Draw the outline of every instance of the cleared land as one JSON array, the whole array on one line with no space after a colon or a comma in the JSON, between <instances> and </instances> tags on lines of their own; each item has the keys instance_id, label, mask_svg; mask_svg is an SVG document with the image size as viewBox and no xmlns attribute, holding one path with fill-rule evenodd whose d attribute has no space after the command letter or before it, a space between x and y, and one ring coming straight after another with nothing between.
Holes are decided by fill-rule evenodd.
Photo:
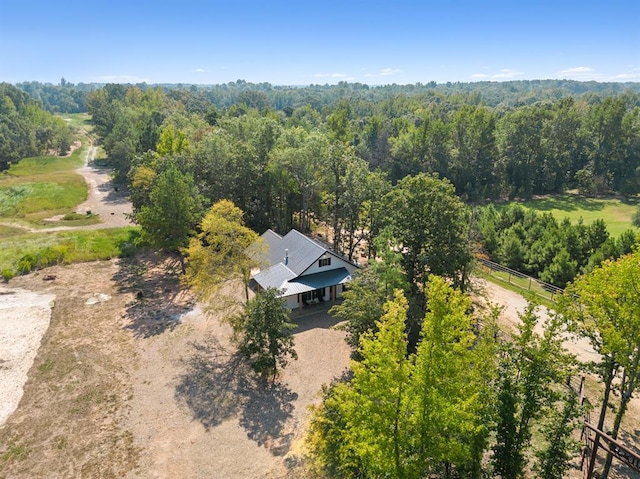
<instances>
[{"instance_id":1,"label":"cleared land","mask_svg":"<svg viewBox=\"0 0 640 479\"><path fill-rule=\"evenodd\" d=\"M0 478L65 477L194 478L205 477L281 479L305 476L300 469L301 439L308 417L308 406L318 401L321 386L340 376L348 365L349 353L341 332L334 328L336 321L322 311L299 319L294 339L300 360L292 362L272 388L260 382L238 359L228 341L229 329L218 317L206 316L159 257L152 256L48 268L46 273L57 276L54 281L43 281L43 272L15 278L10 286L56 297L50 323L32 367L18 409L0 429ZM526 302L519 296L488 283L481 288L492 301L507 306L501 319L505 328L513 328ZM635 399L625 422L625 440L633 444L638 438L639 411ZM588 382L594 400L599 395L596 383ZM572 343L573 352L581 353L580 345Z\"/></svg>"},{"instance_id":2,"label":"cleared land","mask_svg":"<svg viewBox=\"0 0 640 479\"><path fill-rule=\"evenodd\" d=\"M284 478L298 462L300 438L307 418L309 404L316 402L322 385L341 375L349 362L349 350L343 339L345 334L332 328L336 322L323 312L299 319L295 338L299 359L289 366L274 387L261 383L239 360L228 343L229 329L218 318L206 316L156 257L53 267L46 272L56 276L55 281L43 281L40 273L14 279L11 286L56 296L50 326L44 337L18 409L0 429L0 478L61 477L172 477Z\"/></svg>"},{"instance_id":3,"label":"cleared land","mask_svg":"<svg viewBox=\"0 0 640 479\"><path fill-rule=\"evenodd\" d=\"M553 195L535 198L531 200L514 202L525 207L542 213L549 212L559 221L568 218L576 224L581 217L586 225L598 219L603 219L611 236L616 236L633 227L632 222L632 217L639 203L637 198L630 199L612 198L590 198L575 194L566 194L564 195Z\"/></svg>"}]
</instances>

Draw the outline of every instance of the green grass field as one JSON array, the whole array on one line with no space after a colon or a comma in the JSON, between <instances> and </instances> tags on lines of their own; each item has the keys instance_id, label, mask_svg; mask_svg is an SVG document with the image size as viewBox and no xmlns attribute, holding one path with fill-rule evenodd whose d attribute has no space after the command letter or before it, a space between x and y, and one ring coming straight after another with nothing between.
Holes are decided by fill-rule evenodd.
<instances>
[{"instance_id":1,"label":"green grass field","mask_svg":"<svg viewBox=\"0 0 640 479\"><path fill-rule=\"evenodd\" d=\"M90 132L93 127L90 121L91 116L87 113L65 113L60 115L69 125L77 129L83 129Z\"/></svg>"},{"instance_id":2,"label":"green grass field","mask_svg":"<svg viewBox=\"0 0 640 479\"><path fill-rule=\"evenodd\" d=\"M603 219L611 236L615 237L629 229L636 229L632 224L632 217L640 201L636 199L625 200L617 198L589 198L579 195L565 194L515 202L541 213L548 212L552 213L556 219L560 221L567 217L573 222L577 222L581 217L586 225L598 219Z\"/></svg>"},{"instance_id":3,"label":"green grass field","mask_svg":"<svg viewBox=\"0 0 640 479\"><path fill-rule=\"evenodd\" d=\"M87 199L87 186L82 176L76 174L73 170L82 166L87 150L88 138L82 135L83 145L73 151L71 155L64 157L46 156L26 158L15 164L0 174L0 221L7 223L16 223L36 228L47 225L41 220L57 215L68 215L73 213L73 208ZM4 234L0 229L0 235Z\"/></svg>"},{"instance_id":4,"label":"green grass field","mask_svg":"<svg viewBox=\"0 0 640 479\"><path fill-rule=\"evenodd\" d=\"M139 227L129 227L112 229L63 231L50 233L27 233L3 235L0 229L0 271L8 270L16 274L55 264L66 264L89 261L110 259L115 257L128 256L135 251L139 236Z\"/></svg>"},{"instance_id":5,"label":"green grass field","mask_svg":"<svg viewBox=\"0 0 640 479\"><path fill-rule=\"evenodd\" d=\"M27 233L21 226L32 228L63 225L68 226L79 226L93 224L100 220L95 216L79 215L74 213L74 208L87 199L87 186L83 178L73 170L83 165L89 139L85 132L80 132L80 138L84 144L67 157L47 156L26 158L11 166L9 170L0 174L0 272L6 280L14 275L55 264L97 260L129 255L135 251L140 229L135 227L117 229L81 230L34 233ZM88 131L91 125L86 125L88 114L69 115L68 120L74 127ZM62 219L54 224L42 220L61 214Z\"/></svg>"}]
</instances>

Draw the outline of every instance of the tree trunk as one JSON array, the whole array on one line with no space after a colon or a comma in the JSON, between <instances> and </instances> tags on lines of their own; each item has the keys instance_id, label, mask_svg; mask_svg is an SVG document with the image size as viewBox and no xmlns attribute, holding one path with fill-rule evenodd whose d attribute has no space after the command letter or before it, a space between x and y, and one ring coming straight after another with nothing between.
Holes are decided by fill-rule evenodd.
<instances>
[{"instance_id":1,"label":"tree trunk","mask_svg":"<svg viewBox=\"0 0 640 479\"><path fill-rule=\"evenodd\" d=\"M637 376L638 364L640 360L640 354L636 354L632 368L631 374L627 376L627 370L624 371L621 386L621 402L615 417L613 429L611 433L612 438L617 439L617 437L621 423L623 417L633 393ZM607 479L609 474L613 457L612 453L608 451L606 458L604 469L601 475L601 479Z\"/></svg>"}]
</instances>

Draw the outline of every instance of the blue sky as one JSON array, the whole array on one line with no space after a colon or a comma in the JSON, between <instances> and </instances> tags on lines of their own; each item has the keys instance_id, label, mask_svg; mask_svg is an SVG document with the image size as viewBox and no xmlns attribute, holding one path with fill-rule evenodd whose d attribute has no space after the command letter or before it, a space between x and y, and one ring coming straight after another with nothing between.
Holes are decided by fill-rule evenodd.
<instances>
[{"instance_id":1,"label":"blue sky","mask_svg":"<svg viewBox=\"0 0 640 479\"><path fill-rule=\"evenodd\" d=\"M397 0L393 1L193 0L0 0L0 82L36 81L58 83L62 77L71 82L123 82L220 84L240 79L255 83L266 82L276 85L334 84L341 81L366 83L370 85L460 81L566 78L578 80L617 81L640 81L640 0L472 1Z\"/></svg>"}]
</instances>

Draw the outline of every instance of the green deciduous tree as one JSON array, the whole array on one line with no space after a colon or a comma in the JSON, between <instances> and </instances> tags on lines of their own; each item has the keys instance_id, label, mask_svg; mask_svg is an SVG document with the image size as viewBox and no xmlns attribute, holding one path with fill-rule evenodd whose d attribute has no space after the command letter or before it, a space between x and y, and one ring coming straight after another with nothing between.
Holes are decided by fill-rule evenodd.
<instances>
[{"instance_id":1,"label":"green deciduous tree","mask_svg":"<svg viewBox=\"0 0 640 479\"><path fill-rule=\"evenodd\" d=\"M157 177L149 195L149 201L141 207L135 218L142 228L143 238L155 247L169 251L181 253L182 248L186 247L202 214L202 200L194 186L192 178L180 172L175 166L171 165Z\"/></svg>"},{"instance_id":2,"label":"green deciduous tree","mask_svg":"<svg viewBox=\"0 0 640 479\"><path fill-rule=\"evenodd\" d=\"M471 256L468 238L468 223L465 207L461 200L455 195L453 186L448 180L425 174L420 174L413 177L407 177L400 181L386 198L387 221L395 243L393 247L402 254L402 265L408 281L412 288L412 299L417 310L423 311L425 300L424 292L429 275L443 276L451 280L455 286L465 287Z\"/></svg>"},{"instance_id":3,"label":"green deciduous tree","mask_svg":"<svg viewBox=\"0 0 640 479\"><path fill-rule=\"evenodd\" d=\"M640 269L638 265L640 258L640 251L613 261L607 260L591 272L580 277L566 289L561 306L564 315L580 336L587 338L601 359L591 366L597 372L604 386L604 395L600 410L597 427L602 430L604 426L606 414L610 407L615 407L615 416L610 434L613 438L617 438L622 420L632 396L637 387L637 383L640 372ZM600 477L607 478L612 456L608 455L604 470ZM618 394L619 402L616 406L610 393L615 389Z\"/></svg>"},{"instance_id":4,"label":"green deciduous tree","mask_svg":"<svg viewBox=\"0 0 640 479\"><path fill-rule=\"evenodd\" d=\"M439 471L443 477L454 477L451 473L465 471L468 477L478 477L482 456L489 432L489 386L494 376L494 360L493 341L488 337L475 335L473 317L468 313L471 309L471 300L467 295L453 288L441 277L431 276L427 285L427 312L423 322L408 391L412 401L410 435L412 439L412 450L415 455L413 477L424 477L427 471Z\"/></svg>"},{"instance_id":5,"label":"green deciduous tree","mask_svg":"<svg viewBox=\"0 0 640 479\"><path fill-rule=\"evenodd\" d=\"M185 281L201 297L205 299L211 299L214 293L218 292L221 287L234 281L241 280L245 286L245 300L249 301L248 285L252 268L260 265L262 253L259 244L259 237L255 232L244 225L243 212L229 200L221 200L214 204L205 215L200 226L201 232L190 240L188 247L185 251L188 259Z\"/></svg>"},{"instance_id":6,"label":"green deciduous tree","mask_svg":"<svg viewBox=\"0 0 640 479\"><path fill-rule=\"evenodd\" d=\"M258 293L255 298L249 301L244 312L231 320L234 331L234 336L238 344L239 352L245 356L254 370L266 378L271 378L274 382L279 368L284 368L288 363L289 359L297 359L292 332L296 325L290 322L289 315L284 303L276 289L271 288Z\"/></svg>"},{"instance_id":7,"label":"green deciduous tree","mask_svg":"<svg viewBox=\"0 0 640 479\"><path fill-rule=\"evenodd\" d=\"M385 304L384 314L377 323L377 330L364 333L360 339L361 362L352 361L353 379L335 386L327 393L323 404L316 410L311 423L308 443L317 464L341 477L358 478L421 478L441 474L445 477L479 477L481 460L489 430L486 426L495 353L490 338L476 336L469 313L470 301L466 295L451 288L444 279L433 276L428 283L429 311L424 319L420 343L415 354L407 355L408 339L404 329L409 304L398 289L393 299Z\"/></svg>"},{"instance_id":8,"label":"green deciduous tree","mask_svg":"<svg viewBox=\"0 0 640 479\"><path fill-rule=\"evenodd\" d=\"M501 348L503 352L499 368L498 397L496 435L492 460L495 473L502 479L515 479L521 477L527 465L527 455L530 445L534 424L550 412L552 407L556 407L563 382L571 370L572 359L562 347L563 324L558 316L553 316L544 323L544 332L540 335L536 330L539 320L535 304L530 303L525 311L520 315L521 323L514 338L503 341Z\"/></svg>"}]
</instances>

